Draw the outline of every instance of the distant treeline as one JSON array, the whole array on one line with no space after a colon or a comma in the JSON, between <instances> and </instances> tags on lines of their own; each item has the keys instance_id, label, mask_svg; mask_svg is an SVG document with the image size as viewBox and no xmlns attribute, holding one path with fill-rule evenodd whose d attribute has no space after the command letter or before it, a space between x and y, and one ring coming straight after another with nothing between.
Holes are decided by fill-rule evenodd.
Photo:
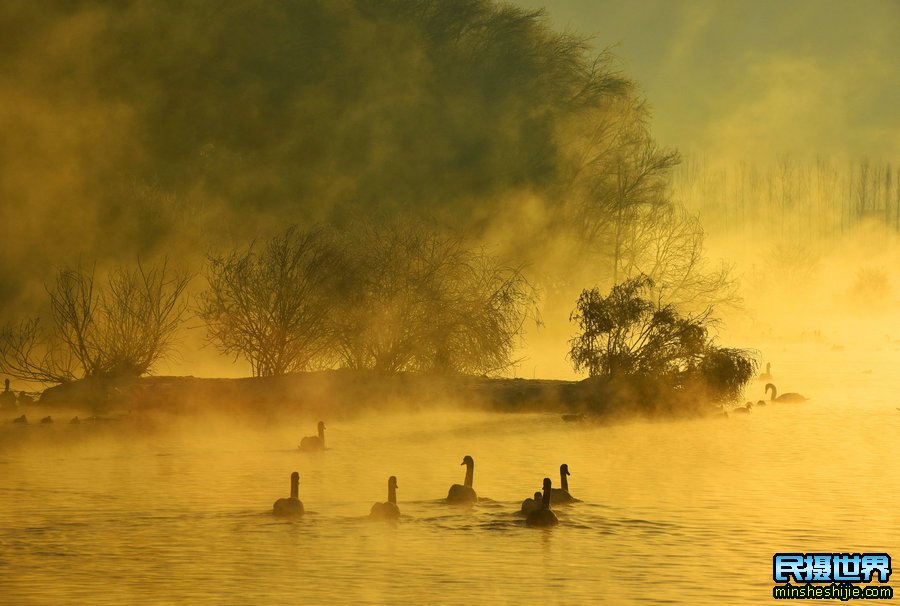
<instances>
[{"instance_id":1,"label":"distant treeline","mask_svg":"<svg viewBox=\"0 0 900 606\"><path fill-rule=\"evenodd\" d=\"M762 237L769 235L803 244L811 244L849 234L863 222L873 222L895 232L900 232L900 166L887 162L873 162L866 160L842 164L823 159L804 161L783 155L775 165L762 166L746 162L714 165L702 159L686 158L673 173L673 197L701 215L707 228L721 234L753 234Z\"/></svg>"}]
</instances>

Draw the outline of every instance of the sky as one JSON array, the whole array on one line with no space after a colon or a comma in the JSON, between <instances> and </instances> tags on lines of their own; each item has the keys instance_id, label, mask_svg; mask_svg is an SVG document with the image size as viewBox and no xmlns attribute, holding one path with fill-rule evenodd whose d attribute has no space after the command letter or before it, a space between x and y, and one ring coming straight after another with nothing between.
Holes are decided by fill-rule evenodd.
<instances>
[{"instance_id":1,"label":"sky","mask_svg":"<svg viewBox=\"0 0 900 606\"><path fill-rule=\"evenodd\" d=\"M784 154L805 157L895 159L900 156L900 0L837 1L833 0L643 0L636 2L605 0L516 0L516 4L528 8L544 8L555 27L590 36L598 49L611 46L622 62L622 70L640 83L654 114L653 131L660 142L690 154L765 162Z\"/></svg>"}]
</instances>

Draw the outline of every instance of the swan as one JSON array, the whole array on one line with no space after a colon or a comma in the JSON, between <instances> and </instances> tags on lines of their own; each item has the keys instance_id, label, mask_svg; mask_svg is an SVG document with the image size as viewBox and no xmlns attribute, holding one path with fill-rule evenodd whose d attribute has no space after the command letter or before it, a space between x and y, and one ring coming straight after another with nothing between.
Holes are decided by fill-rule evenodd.
<instances>
[{"instance_id":1,"label":"swan","mask_svg":"<svg viewBox=\"0 0 900 606\"><path fill-rule=\"evenodd\" d=\"M20 423L27 424L28 422L25 414L24 414L19 417L18 417L12 421L15 423Z\"/></svg>"},{"instance_id":2,"label":"swan","mask_svg":"<svg viewBox=\"0 0 900 606\"><path fill-rule=\"evenodd\" d=\"M758 380L770 381L774 378L771 373L771 363L766 363L766 372L759 375Z\"/></svg>"},{"instance_id":3,"label":"swan","mask_svg":"<svg viewBox=\"0 0 900 606\"><path fill-rule=\"evenodd\" d=\"M567 476L571 475L568 468L567 464L562 464L560 468L561 488L553 488L552 490L553 502L560 505L573 503L581 501L570 494L568 490L568 485Z\"/></svg>"},{"instance_id":4,"label":"swan","mask_svg":"<svg viewBox=\"0 0 900 606\"><path fill-rule=\"evenodd\" d=\"M391 476L388 481L388 498L387 502L381 503L374 503L370 511L370 518L391 519L395 519L399 518L400 514L396 501L397 480L395 476Z\"/></svg>"},{"instance_id":5,"label":"swan","mask_svg":"<svg viewBox=\"0 0 900 606\"><path fill-rule=\"evenodd\" d=\"M779 396L777 394L777 389L775 385L771 383L766 383L765 388L766 394L770 389L772 390L771 401L786 402L792 403L793 402L801 402L809 400L806 397L798 393L793 392L789 393L785 393Z\"/></svg>"},{"instance_id":6,"label":"swan","mask_svg":"<svg viewBox=\"0 0 900 606\"><path fill-rule=\"evenodd\" d=\"M318 432L318 436L309 436L302 438L299 448L305 451L325 450L325 439L324 435L325 425L323 421L319 421L317 426Z\"/></svg>"},{"instance_id":7,"label":"swan","mask_svg":"<svg viewBox=\"0 0 900 606\"><path fill-rule=\"evenodd\" d=\"M302 503L299 499L299 473L295 471L291 475L291 494L290 498L281 498L276 501L273 506L273 515L281 517L301 517L304 513L304 508Z\"/></svg>"},{"instance_id":8,"label":"swan","mask_svg":"<svg viewBox=\"0 0 900 606\"><path fill-rule=\"evenodd\" d=\"M80 424L81 422L81 421L78 416L75 416L70 422L70 424Z\"/></svg>"},{"instance_id":9,"label":"swan","mask_svg":"<svg viewBox=\"0 0 900 606\"><path fill-rule=\"evenodd\" d=\"M753 404L752 402L747 402L744 406L740 407L735 407L732 412L737 413L750 414Z\"/></svg>"},{"instance_id":10,"label":"swan","mask_svg":"<svg viewBox=\"0 0 900 606\"><path fill-rule=\"evenodd\" d=\"M451 503L466 504L474 503L478 500L477 495L472 486L473 482L474 462L472 456L466 455L461 464L467 467L464 485L454 484L450 487L447 497L447 502Z\"/></svg>"},{"instance_id":11,"label":"swan","mask_svg":"<svg viewBox=\"0 0 900 606\"><path fill-rule=\"evenodd\" d=\"M48 415L47 417L42 418L41 423L46 424L54 423L53 422L52 417Z\"/></svg>"},{"instance_id":12,"label":"swan","mask_svg":"<svg viewBox=\"0 0 900 606\"><path fill-rule=\"evenodd\" d=\"M754 405L759 406L766 406L766 402L763 400L758 400L756 404Z\"/></svg>"},{"instance_id":13,"label":"swan","mask_svg":"<svg viewBox=\"0 0 900 606\"><path fill-rule=\"evenodd\" d=\"M527 514L539 508L541 504L542 497L542 493L538 491L534 493L533 498L528 498L523 501L521 506L520 513L524 513Z\"/></svg>"},{"instance_id":14,"label":"swan","mask_svg":"<svg viewBox=\"0 0 900 606\"><path fill-rule=\"evenodd\" d=\"M558 519L554 513L550 508L552 491L550 478L544 478L543 483L543 494L540 508L529 513L526 519L527 526L554 526L558 524Z\"/></svg>"}]
</instances>

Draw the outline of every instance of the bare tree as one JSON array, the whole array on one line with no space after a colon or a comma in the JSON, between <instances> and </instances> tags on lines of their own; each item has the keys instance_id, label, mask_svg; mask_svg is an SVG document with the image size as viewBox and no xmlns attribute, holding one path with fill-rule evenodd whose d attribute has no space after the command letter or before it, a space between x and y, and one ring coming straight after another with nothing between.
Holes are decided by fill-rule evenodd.
<instances>
[{"instance_id":1,"label":"bare tree","mask_svg":"<svg viewBox=\"0 0 900 606\"><path fill-rule=\"evenodd\" d=\"M643 274L651 279L653 295L657 305L673 304L682 309L697 310L712 306L736 306L740 304L736 279L732 277L731 268L723 263L712 268L704 255L704 244L705 234L698 217L673 203L651 207L636 217L629 229L627 238L623 242L620 263L621 275L629 279Z\"/></svg>"},{"instance_id":2,"label":"bare tree","mask_svg":"<svg viewBox=\"0 0 900 606\"><path fill-rule=\"evenodd\" d=\"M210 257L207 274L209 288L202 294L199 314L207 323L208 338L224 353L244 358L250 362L254 376L273 376L312 368L325 362L336 337L332 315L333 308L338 305L341 285L340 256L331 237L323 230L302 231L292 227L281 235L274 237L258 252L254 244L243 250L236 250L226 256Z\"/></svg>"},{"instance_id":3,"label":"bare tree","mask_svg":"<svg viewBox=\"0 0 900 606\"><path fill-rule=\"evenodd\" d=\"M534 307L535 293L519 269L505 266L487 253L467 250L459 239L443 236L421 225L395 225L381 228L365 227L356 230L349 245L356 257L355 294L340 315L339 352L343 365L353 368L365 368L388 372L411 371L491 374L503 371L514 363L511 357L522 331L523 324Z\"/></svg>"},{"instance_id":4,"label":"bare tree","mask_svg":"<svg viewBox=\"0 0 900 606\"><path fill-rule=\"evenodd\" d=\"M52 288L47 288L51 320L43 325L37 317L5 327L0 334L0 370L22 380L49 383L61 383L81 378L141 375L151 371L154 365L171 351L174 337L186 311L182 296L189 279L184 273L171 270L165 260L160 264L146 269L140 262L135 269L116 268L108 274L104 288L96 288L95 269L64 269L59 272Z\"/></svg>"}]
</instances>

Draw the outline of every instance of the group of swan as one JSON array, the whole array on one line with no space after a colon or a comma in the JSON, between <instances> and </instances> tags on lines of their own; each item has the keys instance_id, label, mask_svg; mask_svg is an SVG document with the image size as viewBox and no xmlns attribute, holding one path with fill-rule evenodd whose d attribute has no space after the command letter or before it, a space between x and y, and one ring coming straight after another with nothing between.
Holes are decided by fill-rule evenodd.
<instances>
[{"instance_id":1,"label":"group of swan","mask_svg":"<svg viewBox=\"0 0 900 606\"><path fill-rule=\"evenodd\" d=\"M558 524L558 519L550 507L551 503L566 504L581 502L569 494L567 477L570 473L567 465L560 465L561 488L553 488L550 478L543 479L543 492L534 492L534 499L526 499L522 505L521 512L526 514L526 524L530 526L550 526ZM473 488L474 470L474 459L466 454L461 464L467 467L463 485L453 484L450 488L446 499L447 503L459 505L470 505L478 501L477 494ZM287 498L280 498L273 504L273 514L278 517L293 518L303 517L305 510L299 498L299 473L295 471L291 475L291 496ZM369 517L375 519L397 519L400 515L396 497L398 486L396 476L391 476L388 480L388 498L386 502L377 502L372 505ZM324 445L323 430L324 424L319 422L319 438Z\"/></svg>"},{"instance_id":2,"label":"group of swan","mask_svg":"<svg viewBox=\"0 0 900 606\"><path fill-rule=\"evenodd\" d=\"M805 396L794 392L778 395L776 386L770 382L765 385L765 391L767 394L771 390L771 395L770 402L791 403L803 402L809 400ZM759 400L755 403L747 401L745 405L735 407L730 411L737 414L749 414L754 406L761 407L766 406L766 400ZM725 409L723 404L723 409L721 413L716 415L727 418L730 414Z\"/></svg>"},{"instance_id":3,"label":"group of swan","mask_svg":"<svg viewBox=\"0 0 900 606\"><path fill-rule=\"evenodd\" d=\"M581 501L570 494L568 490L568 482L567 478L570 474L567 464L561 464L560 469L561 488L553 488L550 478L543 478L543 492L535 492L533 498L524 499L519 512L526 514L526 524L532 526L550 526L558 524L558 519L551 509L551 502L563 505L574 503Z\"/></svg>"}]
</instances>

